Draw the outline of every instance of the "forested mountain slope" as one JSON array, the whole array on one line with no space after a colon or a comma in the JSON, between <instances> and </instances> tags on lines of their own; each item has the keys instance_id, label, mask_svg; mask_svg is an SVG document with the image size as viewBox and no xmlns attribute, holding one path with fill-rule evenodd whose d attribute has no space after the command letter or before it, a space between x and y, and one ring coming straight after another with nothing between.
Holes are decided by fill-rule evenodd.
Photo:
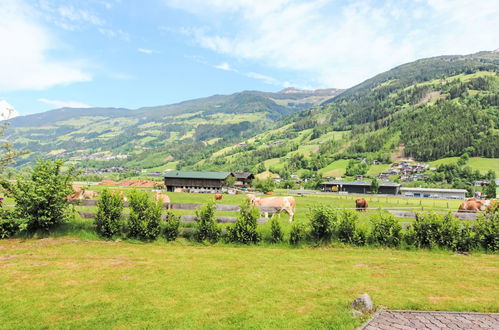
<instances>
[{"instance_id":1,"label":"forested mountain slope","mask_svg":"<svg viewBox=\"0 0 499 330\"><path fill-rule=\"evenodd\" d=\"M395 156L411 158L422 161L430 161L445 157L458 156L466 152L471 156L499 158L499 52L482 52L465 56L443 56L420 60L400 66L372 78L317 106L292 116L284 123L282 128L266 132L248 141L242 146L228 148L219 152L209 159L198 163L194 168L259 169L270 169L279 170L286 167L291 172L303 169L314 171L325 169L339 159L363 157L387 163Z\"/></svg>"}]
</instances>

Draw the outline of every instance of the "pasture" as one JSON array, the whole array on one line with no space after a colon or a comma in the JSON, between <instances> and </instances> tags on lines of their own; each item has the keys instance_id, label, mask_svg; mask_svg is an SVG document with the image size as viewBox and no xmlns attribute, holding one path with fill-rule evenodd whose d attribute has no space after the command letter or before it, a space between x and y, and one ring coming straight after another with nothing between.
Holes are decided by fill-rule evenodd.
<instances>
[{"instance_id":1,"label":"pasture","mask_svg":"<svg viewBox=\"0 0 499 330\"><path fill-rule=\"evenodd\" d=\"M497 296L499 292L499 261L496 255L476 254L469 256L437 251L408 251L385 249L347 248L309 249L216 246L186 245L184 239L173 243L144 243L89 241L71 238L49 238L38 240L9 239L0 241L0 328L94 328L247 328L256 329L267 328L352 329L363 322L349 314L349 303L359 295L367 291L376 303L394 309L414 309L495 312L499 311Z\"/></svg>"}]
</instances>

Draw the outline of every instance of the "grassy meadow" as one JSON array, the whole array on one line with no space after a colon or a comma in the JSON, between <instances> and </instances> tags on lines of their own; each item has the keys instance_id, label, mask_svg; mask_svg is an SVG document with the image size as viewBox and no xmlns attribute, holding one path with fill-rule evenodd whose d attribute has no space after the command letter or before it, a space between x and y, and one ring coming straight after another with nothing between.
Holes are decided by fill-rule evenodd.
<instances>
[{"instance_id":1,"label":"grassy meadow","mask_svg":"<svg viewBox=\"0 0 499 330\"><path fill-rule=\"evenodd\" d=\"M376 304L396 309L412 309L499 312L499 303L496 297L499 290L499 260L496 255L476 254L469 256L437 251L409 251L359 248L295 249L277 246L273 248L187 245L181 240L174 243L141 243L98 241L88 241L71 238L49 238L38 240L9 239L0 241L0 329L31 328L237 328L260 329L269 328L352 329L361 324L363 320L353 318L349 311L349 303L364 291L371 295Z\"/></svg>"}]
</instances>

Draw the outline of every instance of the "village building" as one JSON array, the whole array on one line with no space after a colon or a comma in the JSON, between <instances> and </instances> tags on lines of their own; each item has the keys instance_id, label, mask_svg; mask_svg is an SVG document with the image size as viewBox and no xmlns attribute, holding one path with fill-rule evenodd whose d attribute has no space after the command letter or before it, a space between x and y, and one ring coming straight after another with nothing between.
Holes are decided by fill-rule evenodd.
<instances>
[{"instance_id":1,"label":"village building","mask_svg":"<svg viewBox=\"0 0 499 330\"><path fill-rule=\"evenodd\" d=\"M450 189L428 188L418 188L404 187L400 189L402 196L415 197L433 198L456 199L465 199L466 197L467 190L463 189Z\"/></svg>"},{"instance_id":2,"label":"village building","mask_svg":"<svg viewBox=\"0 0 499 330\"><path fill-rule=\"evenodd\" d=\"M218 172L196 171L178 171L174 170L172 171L167 171L160 175L164 177L164 181L167 191L172 192L180 190L186 190L198 192L214 192L221 191L225 184L225 182L229 176L233 176L233 174L229 172Z\"/></svg>"},{"instance_id":3,"label":"village building","mask_svg":"<svg viewBox=\"0 0 499 330\"><path fill-rule=\"evenodd\" d=\"M232 172L232 174L235 178L236 179L235 186L240 186L251 185L255 177L252 173L248 172Z\"/></svg>"},{"instance_id":4,"label":"village building","mask_svg":"<svg viewBox=\"0 0 499 330\"><path fill-rule=\"evenodd\" d=\"M371 193L371 187L372 183L365 181L341 181L336 180L332 181L321 183L323 192L338 192L355 193L364 194ZM395 195L399 194L399 190L401 185L397 183L387 182L380 182L378 192L380 194L388 194Z\"/></svg>"}]
</instances>

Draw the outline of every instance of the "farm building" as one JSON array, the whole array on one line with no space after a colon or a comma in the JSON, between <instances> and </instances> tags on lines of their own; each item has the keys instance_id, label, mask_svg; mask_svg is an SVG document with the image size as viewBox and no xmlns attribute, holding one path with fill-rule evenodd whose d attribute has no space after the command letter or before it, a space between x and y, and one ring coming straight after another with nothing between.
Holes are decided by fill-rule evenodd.
<instances>
[{"instance_id":1,"label":"farm building","mask_svg":"<svg viewBox=\"0 0 499 330\"><path fill-rule=\"evenodd\" d=\"M251 184L255 177L252 173L248 172L232 172L232 174L236 179L236 185L242 186L243 185L251 185Z\"/></svg>"},{"instance_id":2,"label":"farm building","mask_svg":"<svg viewBox=\"0 0 499 330\"><path fill-rule=\"evenodd\" d=\"M416 188L404 187L400 188L401 194L405 196L414 197L436 198L455 199L465 199L467 190L463 189L449 189L427 188Z\"/></svg>"},{"instance_id":3,"label":"farm building","mask_svg":"<svg viewBox=\"0 0 499 330\"><path fill-rule=\"evenodd\" d=\"M322 190L326 192L339 192L356 193L365 194L371 192L371 182L361 181L331 181L322 183ZM378 192L380 194L389 194L394 195L399 194L399 190L401 185L397 183L385 182L380 182Z\"/></svg>"},{"instance_id":4,"label":"farm building","mask_svg":"<svg viewBox=\"0 0 499 330\"><path fill-rule=\"evenodd\" d=\"M167 191L173 192L176 189L187 189L196 190L202 192L212 192L221 190L224 185L224 181L230 176L234 176L229 172L215 172L181 171L169 171L162 174Z\"/></svg>"}]
</instances>

